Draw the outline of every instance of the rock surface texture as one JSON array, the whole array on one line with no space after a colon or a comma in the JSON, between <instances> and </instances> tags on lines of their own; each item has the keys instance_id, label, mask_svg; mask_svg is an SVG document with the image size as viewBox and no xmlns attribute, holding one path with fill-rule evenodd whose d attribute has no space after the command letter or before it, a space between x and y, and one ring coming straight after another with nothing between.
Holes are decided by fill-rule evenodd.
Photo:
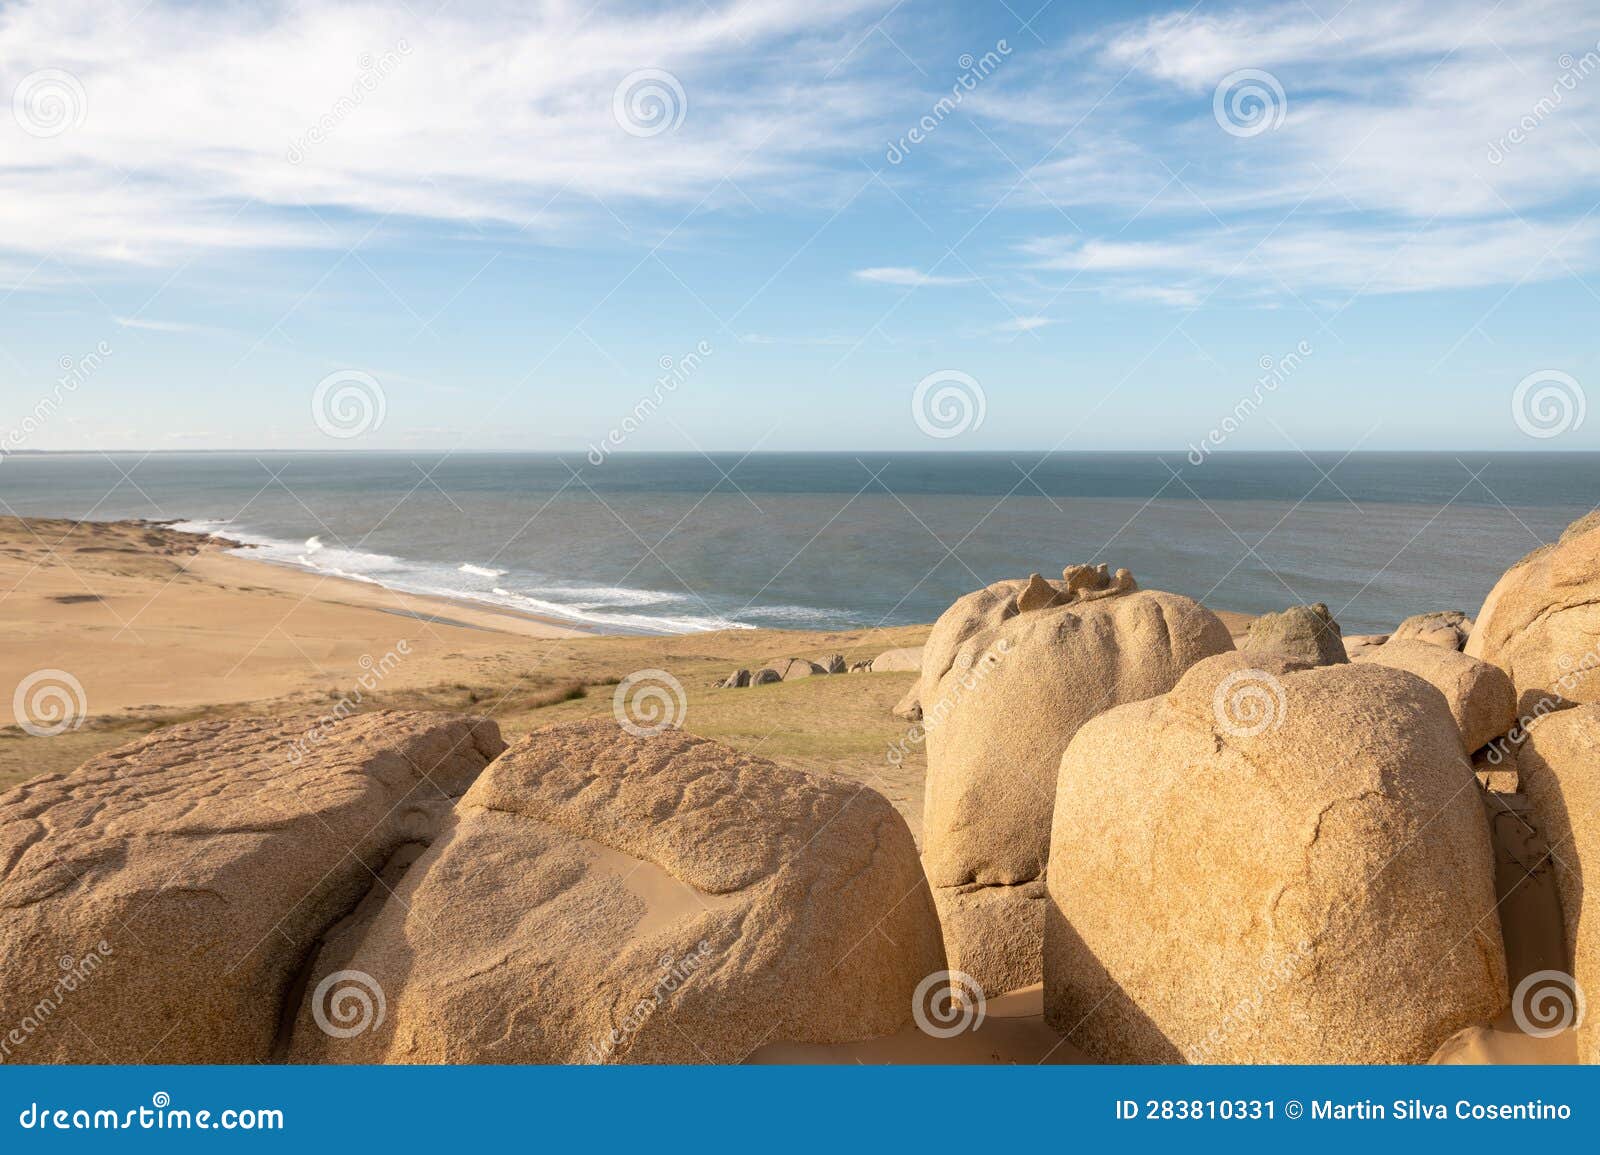
<instances>
[{"instance_id":1,"label":"rock surface texture","mask_svg":"<svg viewBox=\"0 0 1600 1155\"><path fill-rule=\"evenodd\" d=\"M920 695L928 762L923 828L923 858L940 910L949 962L994 994L1040 981L1042 963L1044 877L1059 757L1080 725L1113 705L1162 693L1196 660L1233 648L1228 631L1216 616L1190 599L1164 592L1135 590L1128 573L1074 565L1058 584L1039 578L999 583L960 598L935 624L924 650Z\"/></svg>"},{"instance_id":2,"label":"rock surface texture","mask_svg":"<svg viewBox=\"0 0 1600 1155\"><path fill-rule=\"evenodd\" d=\"M1109 1062L1408 1063L1425 1061L1456 1029L1498 1013L1506 1003L1506 968L1497 915L1493 856L1479 793L1441 694L1413 674L1372 664L1321 666L1233 653L1201 661L1166 695L1116 708L1083 726L1062 759L1051 850L1045 954L1045 1014L1051 1024L1094 1058Z\"/></svg>"},{"instance_id":3,"label":"rock surface texture","mask_svg":"<svg viewBox=\"0 0 1600 1155\"><path fill-rule=\"evenodd\" d=\"M1600 713L1600 705L1587 705L1532 720L1516 759L1521 788L1531 804L1535 825L1549 846L1561 905L1571 974L1589 999L1588 1012L1578 1034L1579 1057L1584 1063L1600 1063L1600 1030L1592 1024L1600 991L1600 910L1586 907L1585 873L1600 870ZM1524 1012L1536 1026L1551 1030L1573 1005L1570 986L1563 1006L1560 982L1547 987L1543 1001L1532 988L1522 1000Z\"/></svg>"},{"instance_id":4,"label":"rock surface texture","mask_svg":"<svg viewBox=\"0 0 1600 1155\"><path fill-rule=\"evenodd\" d=\"M1281 612L1262 615L1250 624L1248 641L1241 649L1254 654L1275 655L1316 665L1336 664L1348 661L1340 629L1325 603L1292 606Z\"/></svg>"},{"instance_id":5,"label":"rock surface texture","mask_svg":"<svg viewBox=\"0 0 1600 1155\"><path fill-rule=\"evenodd\" d=\"M1518 694L1519 713L1533 717L1555 706L1600 701L1600 512L1570 524L1557 542L1534 550L1504 574L1490 592L1479 613L1464 652L1501 667L1510 676Z\"/></svg>"},{"instance_id":6,"label":"rock surface texture","mask_svg":"<svg viewBox=\"0 0 1600 1155\"><path fill-rule=\"evenodd\" d=\"M283 1002L320 935L359 902L392 857L431 840L452 803L504 746L494 722L443 715L386 711L356 715L319 727L318 719L204 721L169 728L92 760L73 772L41 776L0 795L0 1020L26 1034L8 1062L259 1063L272 1057Z\"/></svg>"},{"instance_id":7,"label":"rock surface texture","mask_svg":"<svg viewBox=\"0 0 1600 1155\"><path fill-rule=\"evenodd\" d=\"M1444 695L1461 734L1464 750L1469 753L1508 733L1516 721L1516 695L1509 677L1497 667L1441 645L1420 641L1394 640L1364 652L1353 660L1409 671L1426 680Z\"/></svg>"},{"instance_id":8,"label":"rock surface texture","mask_svg":"<svg viewBox=\"0 0 1600 1155\"><path fill-rule=\"evenodd\" d=\"M310 1062L545 1063L739 1062L765 1043L846 1043L892 1034L909 1023L917 984L945 967L933 903L906 823L882 796L855 784L797 772L676 731L636 739L608 721L552 727L530 734L485 772L457 807L455 824L406 872L392 897L361 912L327 940L297 1019L290 1058ZM330 1035L318 1019L333 1019L342 975L385 993L384 1012L353 1036Z\"/></svg>"},{"instance_id":9,"label":"rock surface texture","mask_svg":"<svg viewBox=\"0 0 1600 1155\"><path fill-rule=\"evenodd\" d=\"M1394 641L1416 641L1459 651L1464 647L1474 628L1474 623L1463 611L1451 610L1414 615L1401 622L1392 635Z\"/></svg>"}]
</instances>

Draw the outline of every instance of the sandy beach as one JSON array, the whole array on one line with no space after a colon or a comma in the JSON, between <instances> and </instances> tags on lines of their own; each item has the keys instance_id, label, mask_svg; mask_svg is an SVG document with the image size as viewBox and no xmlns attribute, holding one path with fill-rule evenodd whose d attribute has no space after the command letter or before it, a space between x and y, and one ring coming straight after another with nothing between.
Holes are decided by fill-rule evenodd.
<instances>
[{"instance_id":1,"label":"sandy beach","mask_svg":"<svg viewBox=\"0 0 1600 1155\"><path fill-rule=\"evenodd\" d=\"M659 666L680 679L691 697L687 728L783 762L878 782L911 820L921 811L920 751L912 750L899 767L886 762L884 752L906 729L889 711L913 679L910 673L881 674L862 680L775 685L749 693L714 688L732 670L789 655L817 657L839 652L855 662L890 648L922 644L927 626L816 633L752 630L655 637L605 635L519 613L397 592L373 584L267 564L228 550L229 544L147 523L0 518L0 625L9 640L0 657L0 680L11 686L38 669L65 670L83 687L83 725L44 740L15 729L12 698L0 702L0 787L44 771L63 769L161 725L208 716L317 711L352 695L372 666L395 654L375 688L362 691L360 709L395 707L469 710L494 716L509 735L551 722L610 713L613 687L634 670Z\"/></svg>"}]
</instances>

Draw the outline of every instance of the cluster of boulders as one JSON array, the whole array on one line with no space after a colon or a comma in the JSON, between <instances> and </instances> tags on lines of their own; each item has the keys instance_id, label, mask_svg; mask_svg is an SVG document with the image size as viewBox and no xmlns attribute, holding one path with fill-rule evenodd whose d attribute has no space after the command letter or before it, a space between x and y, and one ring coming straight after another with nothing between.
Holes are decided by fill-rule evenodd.
<instances>
[{"instance_id":1,"label":"cluster of boulders","mask_svg":"<svg viewBox=\"0 0 1600 1155\"><path fill-rule=\"evenodd\" d=\"M778 658L756 670L741 668L716 683L717 688L740 688L795 680L820 675L851 673L894 672L920 669L922 647L908 647L887 650L875 657L849 662L839 653L815 661L799 657Z\"/></svg>"},{"instance_id":2,"label":"cluster of boulders","mask_svg":"<svg viewBox=\"0 0 1600 1155\"><path fill-rule=\"evenodd\" d=\"M1131 578L1102 583L1106 600L1080 605L1069 580L1001 582L957 601L932 629L918 686L928 752L923 856L952 964L999 988L1043 980L1048 1021L1092 1057L1106 1061L1411 1062L1428 1059L1449 1036L1506 1008L1509 984L1486 803L1538 824L1557 861L1573 971L1580 986L1600 984L1600 914L1583 921L1582 857L1600 842L1599 796L1589 767L1600 755L1600 518L1589 518L1509 571L1474 621L1460 610L1416 615L1387 635L1345 636L1326 604L1297 606L1255 620L1234 639L1211 612L1175 595L1135 593ZM1586 1031L1579 1042L1586 1061L1600 1060L1600 1049Z\"/></svg>"},{"instance_id":3,"label":"cluster of boulders","mask_svg":"<svg viewBox=\"0 0 1600 1155\"><path fill-rule=\"evenodd\" d=\"M176 726L66 773L41 776L0 796L0 1014L9 1062L417 1062L430 1063L739 1062L765 1043L850 1043L893 1033L910 1023L916 986L945 966L935 910L905 821L877 792L782 767L676 731L636 738L610 720L546 728L507 750L493 721L386 711L337 721L301 760L286 758L308 721L234 720Z\"/></svg>"},{"instance_id":4,"label":"cluster of boulders","mask_svg":"<svg viewBox=\"0 0 1600 1155\"><path fill-rule=\"evenodd\" d=\"M1582 871L1600 859L1600 519L1583 521L1505 574L1474 622L1455 611L1409 619L1388 636L1345 637L1324 604L1264 616L1236 638L1210 609L1095 566L997 583L962 597L933 625L913 687L928 764L922 852L895 808L872 788L789 769L674 730L639 737L607 719L543 728L507 749L491 720L388 711L325 723L245 718L180 725L0 795L0 1030L4 1059L27 1062L737 1062L771 1044L856 1042L902 1031L948 973L991 994L1042 981L1046 1021L1091 1059L1112 1062L1415 1062L1507 1006L1509 978L1486 801L1520 787L1516 814L1541 832L1559 889L1571 970L1580 989L1600 990L1600 911L1586 910ZM1579 1054L1600 1062L1598 1036L1583 1029ZM805 676L844 670L843 660L806 664Z\"/></svg>"}]
</instances>

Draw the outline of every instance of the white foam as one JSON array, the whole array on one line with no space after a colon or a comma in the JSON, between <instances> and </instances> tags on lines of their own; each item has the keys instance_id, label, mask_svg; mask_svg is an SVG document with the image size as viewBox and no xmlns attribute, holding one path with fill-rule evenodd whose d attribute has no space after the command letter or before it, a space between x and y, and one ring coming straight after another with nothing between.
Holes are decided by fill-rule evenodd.
<instances>
[{"instance_id":1,"label":"white foam","mask_svg":"<svg viewBox=\"0 0 1600 1155\"><path fill-rule=\"evenodd\" d=\"M242 543L241 555L404 592L478 602L606 630L647 634L676 634L757 627L711 610L691 595L666 591L572 583L553 583L515 590L496 585L488 592L467 587L454 575L461 574L484 578L504 576L506 572L464 563L458 566L408 561L399 557L326 544L320 534L297 542L237 529L228 521L196 521L179 522L171 528L183 532L223 536ZM632 611L651 606L671 606L676 611L653 614Z\"/></svg>"}]
</instances>

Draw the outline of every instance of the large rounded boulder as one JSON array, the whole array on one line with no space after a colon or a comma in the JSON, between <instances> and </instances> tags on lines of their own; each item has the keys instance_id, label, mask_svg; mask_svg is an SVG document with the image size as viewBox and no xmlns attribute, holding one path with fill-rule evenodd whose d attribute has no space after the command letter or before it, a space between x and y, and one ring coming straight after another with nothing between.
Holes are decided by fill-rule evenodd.
<instances>
[{"instance_id":1,"label":"large rounded boulder","mask_svg":"<svg viewBox=\"0 0 1600 1155\"><path fill-rule=\"evenodd\" d=\"M0 795L0 1022L10 1029L6 1062L257 1063L270 1060L278 1043L281 1010L321 935L359 903L391 863L428 844L455 800L504 746L494 722L446 715L387 711L337 718L214 720L172 727L94 759L70 773L43 775Z\"/></svg>"},{"instance_id":2,"label":"large rounded boulder","mask_svg":"<svg viewBox=\"0 0 1600 1155\"><path fill-rule=\"evenodd\" d=\"M1534 824L1550 848L1549 858L1561 903L1569 963L1566 974L1545 972L1539 980L1519 990L1519 1015L1541 1032L1577 1025L1583 993L1600 1000L1600 905L1588 911L1584 873L1600 872L1600 705L1586 705L1531 720L1516 759L1522 788L1531 805ZM1577 1036L1581 1062L1600 1063L1600 1032L1585 1018ZM1592 1017L1598 1004L1591 1003L1587 1010Z\"/></svg>"},{"instance_id":3,"label":"large rounded boulder","mask_svg":"<svg viewBox=\"0 0 1600 1155\"><path fill-rule=\"evenodd\" d=\"M1496 1014L1506 1003L1506 969L1496 907L1491 845L1477 787L1440 692L1410 673L1367 663L1318 666L1238 653L1201 661L1165 696L1116 708L1082 727L1061 761L1049 867L1044 1009L1049 1023L1092 1057L1107 1062L1404 1063L1425 1061L1456 1029Z\"/></svg>"},{"instance_id":4,"label":"large rounded boulder","mask_svg":"<svg viewBox=\"0 0 1600 1155\"><path fill-rule=\"evenodd\" d=\"M1061 754L1080 726L1111 706L1164 693L1193 662L1233 648L1228 630L1216 616L1189 598L1163 592L1135 590L1129 575L1074 565L1058 584L1041 578L999 583L961 598L936 623L925 647L920 692L928 765L923 827L923 860L939 906L949 963L992 994L1038 982L1041 978L1044 888L1057 769Z\"/></svg>"},{"instance_id":5,"label":"large rounded boulder","mask_svg":"<svg viewBox=\"0 0 1600 1155\"><path fill-rule=\"evenodd\" d=\"M1462 737L1464 751L1470 753L1508 733L1516 722L1516 695L1509 677L1500 668L1440 644L1417 640L1392 640L1385 644L1367 649L1351 660L1406 670L1426 680L1444 695Z\"/></svg>"},{"instance_id":6,"label":"large rounded boulder","mask_svg":"<svg viewBox=\"0 0 1600 1155\"><path fill-rule=\"evenodd\" d=\"M546 728L527 736L487 770L457 806L456 821L385 895L328 935L306 985L288 1057L300 1062L517 1063L737 1063L767 1043L849 1043L893 1034L911 1021L915 989L945 967L936 915L909 830L888 800L860 785L794 771L676 731L634 737L607 720Z\"/></svg>"},{"instance_id":7,"label":"large rounded boulder","mask_svg":"<svg viewBox=\"0 0 1600 1155\"><path fill-rule=\"evenodd\" d=\"M1536 549L1507 571L1494 586L1478 614L1463 652L1502 667L1514 682L1521 714L1534 715L1568 704L1600 702L1600 513L1593 513L1569 525L1557 542Z\"/></svg>"}]
</instances>

